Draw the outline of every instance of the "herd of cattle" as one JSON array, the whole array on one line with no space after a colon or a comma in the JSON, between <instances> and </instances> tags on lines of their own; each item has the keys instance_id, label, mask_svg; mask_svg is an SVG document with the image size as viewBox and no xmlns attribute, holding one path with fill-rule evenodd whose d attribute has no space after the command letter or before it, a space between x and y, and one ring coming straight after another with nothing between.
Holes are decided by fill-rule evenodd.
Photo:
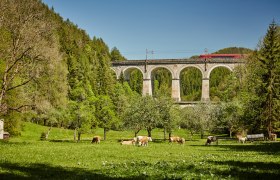
<instances>
[{"instance_id":1,"label":"herd of cattle","mask_svg":"<svg viewBox=\"0 0 280 180\"><path fill-rule=\"evenodd\" d=\"M136 136L138 137L134 137L134 138L129 140L125 140L121 141L120 145L131 145L144 146L148 146L148 142L153 140L151 139L153 138L146 136ZM173 136L175 137L170 137L169 140L171 142L176 142L182 144L186 143L185 142L185 139L177 136ZM99 136L94 136L92 140L92 143L96 143L99 144L101 140L101 137Z\"/></svg>"},{"instance_id":2,"label":"herd of cattle","mask_svg":"<svg viewBox=\"0 0 280 180\"><path fill-rule=\"evenodd\" d=\"M124 145L131 145L144 146L148 146L148 142L153 140L151 139L153 138L146 136L137 136L132 139L128 140L124 140L119 144ZM250 139L257 138L264 138L264 135L262 134L251 135L247 135L247 137L243 137L242 135L238 134L236 136L239 143L243 143L244 144L248 139L249 137ZM174 136L169 138L169 142L174 143L184 144L185 143L185 139L177 136ZM206 141L205 145L209 145L213 142L218 142L218 138L215 136L208 136ZM92 143L96 143L99 144L101 140L101 137L99 136L94 136L92 140ZM276 141L277 137L277 135L273 133L272 132L270 139L274 141Z\"/></svg>"}]
</instances>

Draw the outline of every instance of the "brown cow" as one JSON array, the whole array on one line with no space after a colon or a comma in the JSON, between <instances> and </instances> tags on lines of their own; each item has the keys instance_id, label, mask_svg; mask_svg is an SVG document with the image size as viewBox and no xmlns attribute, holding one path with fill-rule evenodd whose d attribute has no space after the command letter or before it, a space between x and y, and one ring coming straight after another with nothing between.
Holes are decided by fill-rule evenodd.
<instances>
[{"instance_id":1,"label":"brown cow","mask_svg":"<svg viewBox=\"0 0 280 180\"><path fill-rule=\"evenodd\" d=\"M174 136L169 138L169 142L179 142L181 138L177 136Z\"/></svg>"},{"instance_id":2,"label":"brown cow","mask_svg":"<svg viewBox=\"0 0 280 180\"><path fill-rule=\"evenodd\" d=\"M101 137L99 136L94 136L91 143L94 143L99 144L101 139Z\"/></svg>"},{"instance_id":3,"label":"brown cow","mask_svg":"<svg viewBox=\"0 0 280 180\"><path fill-rule=\"evenodd\" d=\"M138 145L141 146L148 146L148 141L152 141L152 138L151 137L143 136L137 136L136 140Z\"/></svg>"},{"instance_id":4,"label":"brown cow","mask_svg":"<svg viewBox=\"0 0 280 180\"><path fill-rule=\"evenodd\" d=\"M184 138L180 138L182 139L179 141L179 143L184 144L185 143L185 139Z\"/></svg>"},{"instance_id":5,"label":"brown cow","mask_svg":"<svg viewBox=\"0 0 280 180\"><path fill-rule=\"evenodd\" d=\"M185 143L185 139L177 136L173 136L175 137L170 137L169 140L169 142L177 142L183 144Z\"/></svg>"},{"instance_id":6,"label":"brown cow","mask_svg":"<svg viewBox=\"0 0 280 180\"><path fill-rule=\"evenodd\" d=\"M270 138L272 141L276 141L277 137L277 134L273 133L270 134Z\"/></svg>"}]
</instances>

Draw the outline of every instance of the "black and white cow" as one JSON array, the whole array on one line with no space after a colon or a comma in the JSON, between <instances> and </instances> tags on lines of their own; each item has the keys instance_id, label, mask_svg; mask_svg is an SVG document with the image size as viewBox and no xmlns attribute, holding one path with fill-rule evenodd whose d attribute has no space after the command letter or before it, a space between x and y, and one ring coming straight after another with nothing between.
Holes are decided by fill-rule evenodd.
<instances>
[{"instance_id":1,"label":"black and white cow","mask_svg":"<svg viewBox=\"0 0 280 180\"><path fill-rule=\"evenodd\" d=\"M209 136L208 135L207 140L205 144L206 145L210 145L212 142L216 142L217 140L216 136Z\"/></svg>"}]
</instances>

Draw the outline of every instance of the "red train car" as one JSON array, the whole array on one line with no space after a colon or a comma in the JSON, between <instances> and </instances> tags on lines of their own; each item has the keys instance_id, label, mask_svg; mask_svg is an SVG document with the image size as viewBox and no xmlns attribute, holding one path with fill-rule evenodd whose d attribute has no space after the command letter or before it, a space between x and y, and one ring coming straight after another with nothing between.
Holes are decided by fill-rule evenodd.
<instances>
[{"instance_id":1,"label":"red train car","mask_svg":"<svg viewBox=\"0 0 280 180\"><path fill-rule=\"evenodd\" d=\"M245 57L241 54L203 54L198 57L200 58L238 58L236 59L240 58Z\"/></svg>"}]
</instances>

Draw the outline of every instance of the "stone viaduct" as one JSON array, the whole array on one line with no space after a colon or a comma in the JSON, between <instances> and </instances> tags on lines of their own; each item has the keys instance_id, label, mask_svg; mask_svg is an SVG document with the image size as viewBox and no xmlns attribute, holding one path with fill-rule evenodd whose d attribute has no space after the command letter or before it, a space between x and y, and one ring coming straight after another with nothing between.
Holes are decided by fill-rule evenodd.
<instances>
[{"instance_id":1,"label":"stone viaduct","mask_svg":"<svg viewBox=\"0 0 280 180\"><path fill-rule=\"evenodd\" d=\"M152 72L158 68L165 68L171 73L172 77L172 98L178 102L182 101L181 100L180 93L180 73L186 68L192 67L196 68L201 72L202 76L202 90L201 101L209 101L210 99L209 90L209 83L210 75L213 70L218 67L224 67L232 71L236 67L244 63L244 59L226 58L217 58L205 59L200 58L196 59L168 59L146 60L130 60L119 62L112 62L112 68L115 72L118 80L122 72L125 78L125 79L129 79L130 72L135 69L138 69L143 75L143 86L142 95L152 95L152 85L151 76Z\"/></svg>"}]
</instances>

